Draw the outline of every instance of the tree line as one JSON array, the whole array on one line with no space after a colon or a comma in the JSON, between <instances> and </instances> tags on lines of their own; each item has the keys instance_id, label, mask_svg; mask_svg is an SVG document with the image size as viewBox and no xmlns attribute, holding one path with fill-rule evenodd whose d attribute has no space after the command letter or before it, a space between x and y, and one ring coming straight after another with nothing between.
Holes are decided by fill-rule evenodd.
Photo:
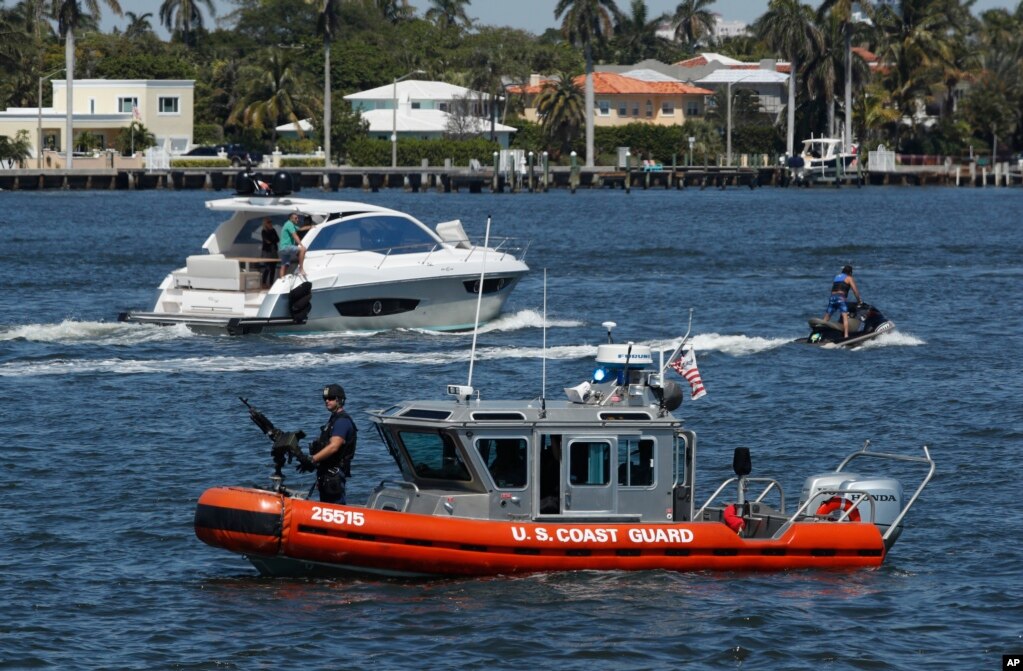
<instances>
[{"instance_id":1,"label":"tree line","mask_svg":"<svg viewBox=\"0 0 1023 671\"><path fill-rule=\"evenodd\" d=\"M1019 152L1023 144L1023 0L1013 9L993 9L974 16L971 0L903 0L893 3L844 0L824 0L815 6L795 0L772 0L747 35L714 40L713 0L682 0L669 15L651 16L645 0L569 0L552 1L552 15L559 27L538 35L512 28L482 25L472 17L471 0L423 0L418 7L407 0L232 0L226 15L216 15L212 0L164 0L156 14L123 11L118 0L1 0L0 11L0 103L5 107L50 106L48 85L38 100L38 79L62 71L73 58L75 79L195 79L195 143L239 142L256 148L308 152L322 145L333 162L345 159L351 146L365 147L366 126L342 96L386 84L413 71L505 100L500 121L519 128L513 145L563 158L571 151L602 158L624 137L647 138L646 153L664 160L689 148L676 145L676 137L697 136L704 156L720 150L723 119L714 116L689 122L682 133L592 128L592 100L571 79L602 64L631 64L651 57L670 64L709 49L747 62L776 57L790 63L796 78L780 125L761 111L755 94L733 101L734 151L774 153L792 149L786 121L791 116L795 142L814 134L841 134L846 127L863 146L882 144L904 153L954 155ZM538 100L540 124L521 121L522 100L506 94L508 84L526 84L532 72L554 76ZM306 118L313 120L316 136L287 141L276 136L276 126ZM108 33L98 28L104 16L115 25ZM16 138L7 138L0 148L20 146ZM171 37L162 40L155 31L162 26ZM863 57L874 53L875 66Z\"/></svg>"}]
</instances>

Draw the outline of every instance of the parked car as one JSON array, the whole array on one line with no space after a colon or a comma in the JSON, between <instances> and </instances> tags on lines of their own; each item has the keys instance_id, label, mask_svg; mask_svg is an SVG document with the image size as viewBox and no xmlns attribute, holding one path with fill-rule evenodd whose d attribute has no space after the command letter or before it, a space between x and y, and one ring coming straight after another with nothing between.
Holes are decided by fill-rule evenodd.
<instances>
[{"instance_id":1,"label":"parked car","mask_svg":"<svg viewBox=\"0 0 1023 671\"><path fill-rule=\"evenodd\" d=\"M261 152L250 150L239 144L224 144L220 145L207 145L194 147L183 155L191 157L214 157L218 156L223 152L235 168L244 164L251 165L257 165L261 163L263 159L263 155Z\"/></svg>"}]
</instances>

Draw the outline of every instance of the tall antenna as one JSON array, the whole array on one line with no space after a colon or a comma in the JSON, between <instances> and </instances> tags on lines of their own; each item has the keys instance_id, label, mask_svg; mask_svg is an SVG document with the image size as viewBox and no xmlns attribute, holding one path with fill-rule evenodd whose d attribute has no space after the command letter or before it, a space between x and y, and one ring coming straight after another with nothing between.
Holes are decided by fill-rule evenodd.
<instances>
[{"instance_id":1,"label":"tall antenna","mask_svg":"<svg viewBox=\"0 0 1023 671\"><path fill-rule=\"evenodd\" d=\"M482 298L484 291L484 285L487 254L489 247L489 235L491 224L491 216L488 214L486 224L483 259L480 278L473 335L467 384L471 393L473 369L478 332L480 311Z\"/></svg>"},{"instance_id":2,"label":"tall antenna","mask_svg":"<svg viewBox=\"0 0 1023 671\"><path fill-rule=\"evenodd\" d=\"M547 305L547 269L544 267L543 294L543 325L542 323L543 333L542 378L541 401L541 416L545 415L546 368L546 343L547 321L547 315L546 311Z\"/></svg>"}]
</instances>

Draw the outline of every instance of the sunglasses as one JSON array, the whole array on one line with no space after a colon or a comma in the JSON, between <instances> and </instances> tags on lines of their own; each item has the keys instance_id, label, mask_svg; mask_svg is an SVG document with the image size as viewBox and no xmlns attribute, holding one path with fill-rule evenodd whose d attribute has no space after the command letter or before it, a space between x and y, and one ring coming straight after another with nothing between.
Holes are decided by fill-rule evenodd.
<instances>
[{"instance_id":1,"label":"sunglasses","mask_svg":"<svg viewBox=\"0 0 1023 671\"><path fill-rule=\"evenodd\" d=\"M337 397L330 396L328 397L324 397L324 402L331 401L336 401L338 400Z\"/></svg>"}]
</instances>

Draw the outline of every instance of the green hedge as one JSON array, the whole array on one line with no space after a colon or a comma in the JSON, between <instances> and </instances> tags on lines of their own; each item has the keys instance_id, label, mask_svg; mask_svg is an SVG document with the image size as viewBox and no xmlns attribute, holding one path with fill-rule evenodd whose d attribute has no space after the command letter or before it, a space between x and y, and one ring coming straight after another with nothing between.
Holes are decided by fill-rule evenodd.
<instances>
[{"instance_id":1,"label":"green hedge","mask_svg":"<svg viewBox=\"0 0 1023 671\"><path fill-rule=\"evenodd\" d=\"M281 157L281 167L285 168L296 167L325 167L325 159L323 158L308 157L304 158L291 158Z\"/></svg>"},{"instance_id":2,"label":"green hedge","mask_svg":"<svg viewBox=\"0 0 1023 671\"><path fill-rule=\"evenodd\" d=\"M225 158L190 158L186 159L180 158L173 158L170 163L171 167L180 168L212 168L231 167L231 162Z\"/></svg>"},{"instance_id":3,"label":"green hedge","mask_svg":"<svg viewBox=\"0 0 1023 671\"><path fill-rule=\"evenodd\" d=\"M399 138L397 145L397 165L407 167L419 167L424 158L428 160L431 167L443 166L446 159L452 159L454 166L467 166L470 160L475 158L485 167L493 164L493 152L501 149L498 142L483 139L457 140L438 139L434 140L406 139ZM347 145L347 164L353 166L372 166L389 167L391 163L391 143L385 140L366 138L358 138L350 141Z\"/></svg>"}]
</instances>

